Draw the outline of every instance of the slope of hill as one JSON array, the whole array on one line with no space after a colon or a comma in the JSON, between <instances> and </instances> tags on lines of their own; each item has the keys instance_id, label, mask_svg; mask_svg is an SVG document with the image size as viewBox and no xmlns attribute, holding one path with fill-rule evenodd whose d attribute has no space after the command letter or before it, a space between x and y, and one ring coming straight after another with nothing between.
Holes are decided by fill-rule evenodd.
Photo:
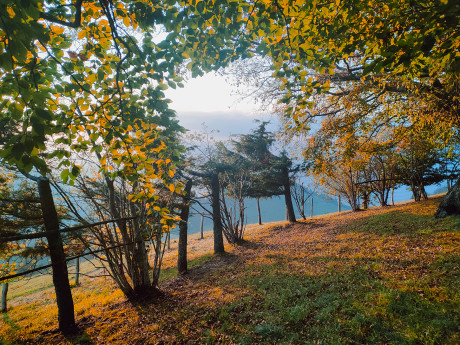
<instances>
[{"instance_id":1,"label":"slope of hill","mask_svg":"<svg viewBox=\"0 0 460 345\"><path fill-rule=\"evenodd\" d=\"M57 324L52 289L48 288L14 297L9 311L1 321L0 337L5 343L50 344L217 344L455 344L459 342L460 281L459 277L460 217L437 219L432 218L439 198L417 204L413 203L355 213L346 213L317 217L294 225L281 222L249 227L244 245L234 247L226 246L228 254L218 258L208 253L213 249L210 234L203 240L194 239L190 243L191 270L189 274L176 278L173 266L176 258L174 247L167 255L161 288L164 294L156 298L135 304L125 301L107 278L85 279L82 285L73 289L81 334L66 338L56 331Z\"/></svg>"}]
</instances>

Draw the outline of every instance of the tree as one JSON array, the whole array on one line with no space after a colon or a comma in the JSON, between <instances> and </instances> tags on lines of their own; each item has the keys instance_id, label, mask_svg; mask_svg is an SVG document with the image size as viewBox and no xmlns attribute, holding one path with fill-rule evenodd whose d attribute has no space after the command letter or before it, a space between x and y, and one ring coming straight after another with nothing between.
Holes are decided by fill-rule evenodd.
<instances>
[{"instance_id":1,"label":"tree","mask_svg":"<svg viewBox=\"0 0 460 345\"><path fill-rule=\"evenodd\" d=\"M291 186L291 194L292 196L298 211L301 217L305 220L307 219L305 208L305 206L307 202L312 196L314 192L307 189L303 182L300 178L296 178L296 179L293 186Z\"/></svg>"},{"instance_id":2,"label":"tree","mask_svg":"<svg viewBox=\"0 0 460 345\"><path fill-rule=\"evenodd\" d=\"M251 14L245 27L245 32L256 45L255 49L272 57L274 77L282 81L286 94L285 101L294 100L296 109L289 110L293 120L309 107L308 97L313 91L326 92L331 89L330 83L347 81L359 83L363 81L382 90L405 91L409 90L435 98L444 105L438 108L450 109L455 112L455 102L459 99L455 86L458 82L459 59L455 52L458 47L458 30L456 26L460 13L460 6L452 1L421 2L399 1L371 2L365 3L356 1L324 2L302 2L293 6L287 1L250 2L246 7Z\"/></svg>"},{"instance_id":3,"label":"tree","mask_svg":"<svg viewBox=\"0 0 460 345\"><path fill-rule=\"evenodd\" d=\"M240 135L238 140L232 140L236 152L241 155L240 160L246 160L250 184L245 192L246 197L256 198L258 207L259 224L261 224L261 216L259 202L259 198L264 198L271 197L275 195L284 195L285 199L287 214L287 220L295 223L295 215L290 192L291 180L290 173L296 169L292 169L292 162L283 151L278 157L270 151L275 139L273 134L266 129L268 122L261 122L257 128L250 133L245 135Z\"/></svg>"},{"instance_id":4,"label":"tree","mask_svg":"<svg viewBox=\"0 0 460 345\"><path fill-rule=\"evenodd\" d=\"M226 50L217 57L231 61L256 55L270 58L270 74L264 66L261 76L254 79L257 87L269 86L262 94L273 95L283 106L278 108L286 119L288 130L299 131L309 129L312 119L322 115L336 114L349 107L356 107L357 111L347 113L348 123L353 123L356 115L381 119L385 112L360 109L360 101L369 104L371 100L376 108L388 105L389 98L399 98L403 105L408 99L412 106L412 111L406 114L400 111L401 119L408 118L412 124L421 122L458 127L459 123L459 82L460 58L457 53L459 46L459 32L457 24L460 18L460 5L453 0L423 1L376 1L365 2L357 1L295 2L282 0L278 1L240 1L238 11L233 6L223 9L222 3L207 2L202 6L211 11L223 11L222 18L231 18L229 28L224 30L222 21L210 21L213 30L224 34L221 40L225 45L234 49L232 55ZM225 36L230 30L241 31L233 40ZM257 73L248 73L243 69L243 75L251 78ZM257 65L252 71L260 69Z\"/></svg>"},{"instance_id":5,"label":"tree","mask_svg":"<svg viewBox=\"0 0 460 345\"><path fill-rule=\"evenodd\" d=\"M43 229L43 220L35 189L24 181L18 182L18 178L16 173L2 168L0 176L0 233L2 237L16 235L20 233L25 234ZM44 242L39 241L33 246L27 246L26 241L20 242L3 243L0 248L0 277L3 277L14 274L31 266L40 258L45 254ZM7 312L7 296L9 280L3 282L1 302L1 312Z\"/></svg>"},{"instance_id":6,"label":"tree","mask_svg":"<svg viewBox=\"0 0 460 345\"><path fill-rule=\"evenodd\" d=\"M162 42L154 44L153 33L158 27L181 31L181 22L175 20L179 11L174 1L154 5L146 1L120 1L115 4L110 1L79 0L68 4L56 0L11 2L2 0L0 4L0 85L1 160L17 167L27 174L36 169L42 177L34 177L41 191L43 211L54 220L47 223L47 229L54 233L58 222L53 211L50 215L52 197L47 176L50 172L49 159L58 160L62 181L72 183L82 168L70 155L76 152L97 152L102 175L109 180L117 178L136 183L138 193L129 197L133 202L140 200L149 206L146 211L153 214L158 205L157 184L180 193L181 185L172 184L176 161L159 135L162 117L168 114L168 103L162 91L169 86L174 88L182 80L175 74L175 67L186 58L173 46L179 42L171 36ZM61 264L60 278L55 280L56 287L67 280L62 254L53 265L53 272ZM74 314L70 309L58 314L69 316L68 322L59 324L63 331L74 329L75 323L69 317ZM64 304L69 306L73 303L69 292ZM168 212L161 212L161 218L168 222ZM156 152L155 158L148 157L147 152Z\"/></svg>"},{"instance_id":7,"label":"tree","mask_svg":"<svg viewBox=\"0 0 460 345\"><path fill-rule=\"evenodd\" d=\"M236 152L230 150L221 142L216 143L217 153L214 164L218 164L220 171L219 175L220 191L220 203L221 217L223 228L223 232L228 242L232 244L239 244L243 239L244 231L246 226L245 209L245 197L247 196L250 185L250 167L249 162Z\"/></svg>"},{"instance_id":8,"label":"tree","mask_svg":"<svg viewBox=\"0 0 460 345\"><path fill-rule=\"evenodd\" d=\"M52 198L48 179L38 179L37 191L23 180L21 181L14 172L4 173L2 170L2 182L0 206L2 210L1 225L9 230L1 229L6 237L14 235L24 235L42 230L46 230L47 246L41 240L32 245L26 246L26 242L6 242L6 248L2 248L0 261L2 270L6 270L5 275L14 275L14 270L25 270L35 263L41 257L46 255L50 256L57 301L58 305L58 317L60 329L65 332L71 332L75 330L75 323L72 297L69 284L62 237L58 231L60 226L59 219L63 220L67 217L65 208L56 207ZM6 308L6 296L9 285L5 285L2 295L4 308Z\"/></svg>"},{"instance_id":9,"label":"tree","mask_svg":"<svg viewBox=\"0 0 460 345\"><path fill-rule=\"evenodd\" d=\"M233 140L232 143L236 152L242 155L241 160L247 160L246 164L249 172L250 183L245 192L245 197L255 198L257 202L258 218L259 225L262 224L262 220L260 206L260 199L272 197L274 195L282 194L279 185L273 183L274 178L269 178L272 171L272 166L271 166L273 155L269 150L275 140L273 134L267 131L268 122L261 122L258 127L248 134L240 135L237 140Z\"/></svg>"},{"instance_id":10,"label":"tree","mask_svg":"<svg viewBox=\"0 0 460 345\"><path fill-rule=\"evenodd\" d=\"M425 187L432 184L441 182L445 178L444 174L440 171L441 153L443 148L435 145L434 141L420 135L416 137L410 136L405 140L400 142L397 153L398 169L398 175L405 185L409 186L415 201L428 198Z\"/></svg>"},{"instance_id":11,"label":"tree","mask_svg":"<svg viewBox=\"0 0 460 345\"><path fill-rule=\"evenodd\" d=\"M182 204L180 206L180 216L179 229L178 252L177 268L179 274L183 274L187 272L187 240L188 222L190 210L190 206L192 198L191 197L193 183L191 179L187 179L184 190L184 196Z\"/></svg>"},{"instance_id":12,"label":"tree","mask_svg":"<svg viewBox=\"0 0 460 345\"><path fill-rule=\"evenodd\" d=\"M214 254L224 254L225 250L223 240L223 226L221 216L221 205L220 201L221 195L219 177L219 172L209 172L207 167L204 172L189 170L190 175L201 178L200 184L209 188L208 197L209 195L210 201L211 211L210 211L200 203L200 206L208 213L209 213L213 222L213 234ZM202 194L205 195L206 193Z\"/></svg>"},{"instance_id":13,"label":"tree","mask_svg":"<svg viewBox=\"0 0 460 345\"><path fill-rule=\"evenodd\" d=\"M159 180L151 178L148 187L136 181L127 181L115 164L106 161L112 168L112 174L101 173L101 157L106 151L102 150L89 157L80 155L79 159L86 161L86 171L77 178L75 183L78 199L73 198L61 188L59 190L68 204L77 220L83 224L90 224L112 220L111 222L91 228L80 238L90 253L103 251L103 255L96 254L123 293L130 299L136 299L156 290L159 279L164 248L162 238L179 218L173 212L177 190L172 182L167 187ZM164 130L158 130L154 141L168 146L167 156L160 150L156 150L157 144L153 142L146 144L146 161L164 162L159 166L163 169L168 167L169 160L178 161L183 147L179 144L178 133L183 130L177 123L173 112L167 112L156 121ZM147 188L156 190L155 199L146 199L141 196L147 192ZM152 139L139 137L135 139L139 144ZM150 270L149 256L153 259L153 269ZM169 170L168 175L172 178L174 174Z\"/></svg>"}]
</instances>

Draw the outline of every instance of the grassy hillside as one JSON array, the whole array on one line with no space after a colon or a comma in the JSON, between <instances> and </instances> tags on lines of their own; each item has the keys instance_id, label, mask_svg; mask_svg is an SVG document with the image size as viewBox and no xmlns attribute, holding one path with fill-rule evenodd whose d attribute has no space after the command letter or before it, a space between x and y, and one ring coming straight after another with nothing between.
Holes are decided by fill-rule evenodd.
<instances>
[{"instance_id":1,"label":"grassy hillside","mask_svg":"<svg viewBox=\"0 0 460 345\"><path fill-rule=\"evenodd\" d=\"M174 343L207 344L459 344L459 282L460 216L437 220L432 217L439 199L426 202L316 218L293 225L281 223L250 227L245 245L237 247L227 246L228 255L217 257L205 253L212 249L211 239L194 240L191 245L194 269L184 277L174 278L175 272L172 267L165 270L161 297L138 304L127 303L107 278L85 279L82 286L73 288L77 316L82 333L67 339L56 331L56 312L51 288L44 286L42 290L16 295L10 303L13 308L2 318L0 334L5 343L50 344L170 344ZM176 252L172 250L164 263L173 267Z\"/></svg>"}]
</instances>

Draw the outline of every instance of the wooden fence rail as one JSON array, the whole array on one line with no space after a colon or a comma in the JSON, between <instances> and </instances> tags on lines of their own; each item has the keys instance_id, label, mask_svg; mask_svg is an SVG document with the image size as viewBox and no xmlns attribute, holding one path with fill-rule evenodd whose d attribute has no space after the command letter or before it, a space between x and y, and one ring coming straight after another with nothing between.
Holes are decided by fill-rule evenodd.
<instances>
[{"instance_id":1,"label":"wooden fence rail","mask_svg":"<svg viewBox=\"0 0 460 345\"><path fill-rule=\"evenodd\" d=\"M62 229L54 230L55 232L62 233L76 231L85 229L97 226L115 222L119 221L136 219L138 216L134 216L130 217L120 218L115 219L98 222L79 226L71 227L67 227ZM45 238L49 233L53 231L49 231L47 232L42 232L30 234L24 234L12 236L0 237L0 244L5 243L29 239Z\"/></svg>"}]
</instances>

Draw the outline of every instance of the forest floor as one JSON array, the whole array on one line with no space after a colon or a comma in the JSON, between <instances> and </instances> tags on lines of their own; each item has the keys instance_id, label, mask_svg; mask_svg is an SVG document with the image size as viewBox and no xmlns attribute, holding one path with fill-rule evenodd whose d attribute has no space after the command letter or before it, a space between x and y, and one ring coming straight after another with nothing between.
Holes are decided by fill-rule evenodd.
<instances>
[{"instance_id":1,"label":"forest floor","mask_svg":"<svg viewBox=\"0 0 460 345\"><path fill-rule=\"evenodd\" d=\"M30 291L11 289L10 308L0 319L0 344L279 344L458 344L460 317L460 278L459 274L460 234L460 216L436 220L433 216L440 199L434 198L427 201L362 211L320 216L293 224L283 222L248 226L243 244L238 246L226 245L227 255L212 256L212 238L209 232L202 241L197 235L191 236L189 247L190 272L178 278L174 267L177 254L175 241L165 256L160 296L137 303L128 302L107 277L83 278L81 285L72 288L80 334L65 338L57 329L57 314L52 287L49 282ZM90 275L97 270L86 268Z\"/></svg>"}]
</instances>

